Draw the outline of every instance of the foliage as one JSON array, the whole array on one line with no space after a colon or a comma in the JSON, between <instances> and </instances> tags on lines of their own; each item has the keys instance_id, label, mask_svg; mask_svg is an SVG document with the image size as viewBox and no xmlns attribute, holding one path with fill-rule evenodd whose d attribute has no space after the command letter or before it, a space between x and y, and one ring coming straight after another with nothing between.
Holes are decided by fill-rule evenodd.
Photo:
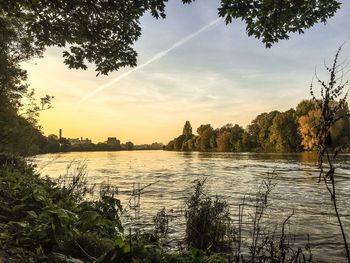
<instances>
[{"instance_id":1,"label":"foliage","mask_svg":"<svg viewBox=\"0 0 350 263\"><path fill-rule=\"evenodd\" d=\"M316 110L316 105L314 101L312 100L302 100L296 107L296 114L299 118L306 115L311 111Z\"/></svg>"},{"instance_id":2,"label":"foliage","mask_svg":"<svg viewBox=\"0 0 350 263\"><path fill-rule=\"evenodd\" d=\"M134 144L130 141L126 142L123 146L122 144L122 149L129 150L133 150L134 148Z\"/></svg>"},{"instance_id":3,"label":"foliage","mask_svg":"<svg viewBox=\"0 0 350 263\"><path fill-rule=\"evenodd\" d=\"M244 129L237 124L227 124L220 128L214 130L210 124L202 125L197 129L198 135L191 135L191 137L187 137L183 134L172 140L165 146L165 150L186 151L207 151L230 152L243 152L247 151L268 152L298 152L304 150L308 151L315 150L318 142L317 138L317 126L321 113L315 101L303 100L296 106L296 110L291 109L284 112L274 111L260 114ZM350 118L341 118L330 129L329 145L333 150L342 145L350 145ZM330 103L332 108L338 109L337 116L345 115L349 111L347 103L342 103L332 100ZM188 121L184 125L191 125Z\"/></svg>"},{"instance_id":4,"label":"foliage","mask_svg":"<svg viewBox=\"0 0 350 263\"><path fill-rule=\"evenodd\" d=\"M232 23L233 19L240 19L246 22L246 30L249 36L253 36L259 39L262 38L262 42L268 47L282 39L289 39L289 33L293 32L304 33L305 29L312 27L316 23L321 22L326 23L327 19L333 16L340 6L340 2L336 1L322 0L313 1L313 0L302 1L286 0L288 1L260 0L249 1L239 0L222 0L219 10L219 15L225 18L226 24Z\"/></svg>"},{"instance_id":5,"label":"foliage","mask_svg":"<svg viewBox=\"0 0 350 263\"><path fill-rule=\"evenodd\" d=\"M166 237L168 233L169 229L169 216L167 213L165 207L158 212L157 213L153 220L155 227L155 234L160 237Z\"/></svg>"},{"instance_id":6,"label":"foliage","mask_svg":"<svg viewBox=\"0 0 350 263\"><path fill-rule=\"evenodd\" d=\"M209 151L215 148L215 135L214 130L209 123L205 125L202 125L197 128L197 130L198 136L196 140L196 144L200 152L201 151Z\"/></svg>"},{"instance_id":7,"label":"foliage","mask_svg":"<svg viewBox=\"0 0 350 263\"><path fill-rule=\"evenodd\" d=\"M268 174L259 187L254 196L250 199L243 198L243 202L239 205L238 224L234 241L233 255L236 262L291 262L312 262L312 255L309 242L303 247L297 246L293 244L294 235L286 232L286 227L294 214L294 211L282 221L279 233L278 228L279 224L275 222L271 223L271 216L273 217L271 206L269 199L270 194L275 186L277 176L274 172ZM250 233L250 236L244 240L241 233ZM270 220L265 220L267 216ZM244 251L249 251L248 253Z\"/></svg>"},{"instance_id":8,"label":"foliage","mask_svg":"<svg viewBox=\"0 0 350 263\"><path fill-rule=\"evenodd\" d=\"M100 257L97 262L103 263L122 262L120 263L129 262L161 263L225 263L224 259L218 254L207 254L201 250L192 248L187 251L175 253L167 252L158 245L154 236L144 233L145 234L140 234L129 236L125 239L119 237L115 242L115 248L108 252L107 254Z\"/></svg>"},{"instance_id":9,"label":"foliage","mask_svg":"<svg viewBox=\"0 0 350 263\"><path fill-rule=\"evenodd\" d=\"M101 185L99 191L99 199L94 201L87 201L84 197L91 189L87 185L84 165L71 166L63 177L56 181L52 181L48 178L41 178L35 173L35 169L23 159L10 155L0 154L0 243L1 249L0 258L5 255L9 259L28 262L148 262L225 262L220 255L195 249L177 253L164 250L159 244L157 237L146 233L138 233L124 236L119 216L122 209L120 202L116 197L117 189L108 185ZM164 218L165 214L160 214L157 218Z\"/></svg>"},{"instance_id":10,"label":"foliage","mask_svg":"<svg viewBox=\"0 0 350 263\"><path fill-rule=\"evenodd\" d=\"M191 138L192 138L193 134L192 133L192 127L189 121L186 121L183 129L183 134L187 140Z\"/></svg>"},{"instance_id":11,"label":"foliage","mask_svg":"<svg viewBox=\"0 0 350 263\"><path fill-rule=\"evenodd\" d=\"M134 48L134 44L141 35L140 19L144 14L149 12L155 18L165 18L165 5L168 0L114 1L54 1L44 0L36 1L6 0L0 2L0 66L0 151L15 152L22 155L35 154L50 151L54 145L50 142L46 142L50 146L45 146L45 140L42 135L36 119L40 111L50 108L51 96L46 95L37 102L34 98L34 93L26 84L27 72L21 68L20 64L33 58L41 57L48 46L57 46L65 49L63 52L64 62L69 68L86 69L88 63L95 64L97 74L106 74L124 67L137 65L137 54ZM290 32L301 32L319 22L324 22L335 14L340 5L337 1L306 1L302 3L291 1L282 1L278 4L270 1L253 1L227 0L221 2L219 9L219 16L224 17L227 23L231 23L234 17L246 21L248 34L261 39L267 47L281 39L287 39ZM198 141L200 150L205 151L215 149L216 139L211 136L209 148L205 139ZM194 143L184 145L184 150L193 150ZM177 150L183 150L177 143L176 147L168 147ZM242 144L238 143L234 150L241 149ZM183 3L191 3L193 0L182 0ZM30 101L26 106L24 100ZM185 135L190 136L191 132Z\"/></svg>"},{"instance_id":12,"label":"foliage","mask_svg":"<svg viewBox=\"0 0 350 263\"><path fill-rule=\"evenodd\" d=\"M217 150L220 152L227 152L231 151L232 147L231 138L231 133L227 131L220 131L216 138Z\"/></svg>"},{"instance_id":13,"label":"foliage","mask_svg":"<svg viewBox=\"0 0 350 263\"><path fill-rule=\"evenodd\" d=\"M280 114L279 113L278 111L274 111L267 113L263 113L257 116L248 127L247 129L252 139L252 143L255 148L256 146L256 149L261 149L264 151L273 151L272 147L269 142L270 128L276 115Z\"/></svg>"},{"instance_id":14,"label":"foliage","mask_svg":"<svg viewBox=\"0 0 350 263\"><path fill-rule=\"evenodd\" d=\"M343 80L343 71L344 69L341 63L338 63L339 56L342 47L340 47L336 54L331 67L325 66L326 71L330 74L328 81L322 81L317 76L317 83L321 86L320 93L322 98L318 99L315 96L312 83L310 87L310 92L314 101L321 113L318 121L316 127L317 148L319 160L318 161L320 170L319 183L322 179L330 195L332 203L342 236L347 259L348 262L350 263L350 251L349 246L337 204L336 191L336 178L334 161L339 153L341 152L343 145L336 148L332 157L331 158L330 148L332 145L332 137L331 130L341 121L348 120L350 115L347 103L347 99L348 91L344 92L345 89L348 82ZM340 77L337 75L341 74Z\"/></svg>"},{"instance_id":15,"label":"foliage","mask_svg":"<svg viewBox=\"0 0 350 263\"><path fill-rule=\"evenodd\" d=\"M83 260L90 260L113 247L113 238L122 231L119 215L121 208L120 203L111 192L105 191L98 201L82 201L82 197L86 193L85 188L84 178L78 179L81 174L73 175L73 181L62 185L47 178L40 178L35 172L33 167L20 158L2 154L0 160L0 222L1 232L0 241L2 249L15 258L29 262L46 261L53 257L58 256L69 258L79 258Z\"/></svg>"},{"instance_id":16,"label":"foliage","mask_svg":"<svg viewBox=\"0 0 350 263\"><path fill-rule=\"evenodd\" d=\"M187 200L185 216L186 220L186 243L189 247L193 247L199 249L217 251L223 251L225 248L228 249L229 237L231 230L231 222L228 204L217 197L213 199L205 195L204 190L203 192L204 181L197 181L195 185L195 190L191 197Z\"/></svg>"},{"instance_id":17,"label":"foliage","mask_svg":"<svg viewBox=\"0 0 350 263\"><path fill-rule=\"evenodd\" d=\"M272 125L270 128L269 141L273 146L275 151L280 152L295 152L299 151L300 143L300 137L298 133L298 124L294 108L287 111L276 115L273 120Z\"/></svg>"},{"instance_id":18,"label":"foliage","mask_svg":"<svg viewBox=\"0 0 350 263\"><path fill-rule=\"evenodd\" d=\"M1 24L6 37L6 42L13 54L17 48L21 59L28 59L34 56L41 56L46 46L70 47L63 52L64 62L71 68L78 68L87 69L86 62L95 63L97 73L106 74L111 71L127 66L136 66L137 54L133 46L135 42L141 35L140 18L147 12L157 19L160 17L165 18L165 4L168 0L116 1L77 1L69 2L60 0L54 2L46 0L28 2L17 0L7 0L0 3ZM262 38L262 42L268 47L279 40L289 38L289 33L294 32L302 33L308 28L319 22L325 23L327 19L333 16L340 7L340 3L334 0L330 1L304 1L300 2L290 1L254 1L226 0L221 2L218 13L220 17L224 17L227 24L231 23L233 19L240 19L246 22L248 35L258 38ZM183 3L190 3L194 0L182 0Z\"/></svg>"},{"instance_id":19,"label":"foliage","mask_svg":"<svg viewBox=\"0 0 350 263\"><path fill-rule=\"evenodd\" d=\"M298 121L299 123L299 133L301 134L302 140L301 144L305 150L316 150L317 144L318 146L317 133L317 124L320 118L321 113L320 110L312 110L308 112L307 113L307 114L300 117Z\"/></svg>"}]
</instances>

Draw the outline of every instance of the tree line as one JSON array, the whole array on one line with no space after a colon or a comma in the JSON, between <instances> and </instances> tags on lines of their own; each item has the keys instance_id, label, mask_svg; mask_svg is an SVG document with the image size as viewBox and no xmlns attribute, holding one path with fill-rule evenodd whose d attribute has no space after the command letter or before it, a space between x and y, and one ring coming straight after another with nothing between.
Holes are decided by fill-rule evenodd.
<instances>
[{"instance_id":1,"label":"tree line","mask_svg":"<svg viewBox=\"0 0 350 263\"><path fill-rule=\"evenodd\" d=\"M141 35L140 19L145 13L149 13L155 18L166 18L165 6L168 0L118 1L103 1L99 0L83 2L77 1L50 1L46 0L34 1L6 0L0 2L0 152L8 152L21 155L28 155L47 152L58 145L43 135L37 121L39 112L49 108L52 97L47 95L36 102L34 94L27 83L27 71L21 67L22 63L27 62L33 58L41 57L48 46L56 46L64 49L63 54L64 62L69 68L86 69L88 62L95 65L97 75L104 74L129 66L133 67L137 65L137 53L134 49L134 44ZM318 23L324 23L335 14L342 4L335 0L325 1L320 5L314 1L302 1L297 2L289 0L280 2L278 8L268 1L256 1L253 6L249 1L230 0L221 2L218 7L218 16L223 18L228 25L236 18L245 21L247 34L261 40L267 48L280 40L288 39L291 33L301 33ZM182 0L182 4L191 4L194 0Z\"/></svg>"},{"instance_id":2,"label":"tree line","mask_svg":"<svg viewBox=\"0 0 350 263\"><path fill-rule=\"evenodd\" d=\"M164 146L160 143L154 142L156 143L149 144L135 145L133 142L129 141L122 143L118 139L114 144L110 144L106 142L92 143L71 144L67 138L61 137L63 138L58 138L58 136L52 134L45 137L44 135L44 140L41 148L39 149L44 153L69 152L76 152L99 151L120 151L143 150L162 150Z\"/></svg>"},{"instance_id":3,"label":"tree line","mask_svg":"<svg viewBox=\"0 0 350 263\"><path fill-rule=\"evenodd\" d=\"M318 107L316 102L312 100L302 100L296 107L283 112L275 110L267 113L260 113L245 129L239 125L227 124L220 128L215 129L209 124L202 124L197 129L197 135L193 134L191 125L189 121L185 123L182 134L172 140L165 146L165 150L176 151L200 151L237 152L288 152L311 151L316 150L318 142L317 135L317 126L321 116L321 111ZM330 144L333 149L350 143L350 119L347 117L340 120L332 127L330 137ZM338 112L341 114L349 111L348 106L346 103ZM339 103L335 101L331 103L333 107L339 107Z\"/></svg>"}]
</instances>

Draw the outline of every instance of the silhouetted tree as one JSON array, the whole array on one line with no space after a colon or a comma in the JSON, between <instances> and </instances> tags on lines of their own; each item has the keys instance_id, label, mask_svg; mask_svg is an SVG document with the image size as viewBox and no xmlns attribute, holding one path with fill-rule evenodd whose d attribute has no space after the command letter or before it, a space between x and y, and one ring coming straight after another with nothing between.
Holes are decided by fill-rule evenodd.
<instances>
[{"instance_id":1,"label":"silhouetted tree","mask_svg":"<svg viewBox=\"0 0 350 263\"><path fill-rule=\"evenodd\" d=\"M86 62L95 63L97 73L106 74L111 71L127 66L135 66L137 61L137 53L134 49L134 43L141 35L140 19L144 14L149 12L154 18L165 17L165 4L168 0L151 0L129 1L105 0L84 1L44 0L36 1L6 0L0 2L1 23L4 34L12 36L9 48L22 47L27 58L34 55L41 55L47 46L70 47L62 53L69 68L79 68L86 69ZM260 39L268 47L280 40L289 38L289 34L294 32L303 33L305 29L312 27L316 23L325 22L336 13L340 6L340 2L334 0L322 1L295 1L291 0L279 1L268 1L258 0L254 1L226 0L221 2L218 12L219 16L225 19L226 24L231 23L233 19L240 19L246 22L248 35ZM190 3L194 0L182 0L183 3Z\"/></svg>"},{"instance_id":2,"label":"silhouetted tree","mask_svg":"<svg viewBox=\"0 0 350 263\"><path fill-rule=\"evenodd\" d=\"M183 134L186 138L187 139L188 139L192 138L193 134L192 133L192 129L191 125L189 121L186 121L186 122L183 129Z\"/></svg>"},{"instance_id":3,"label":"silhouetted tree","mask_svg":"<svg viewBox=\"0 0 350 263\"><path fill-rule=\"evenodd\" d=\"M252 1L246 0L222 0L221 5L218 9L220 17L225 19L226 24L232 23L233 19L238 19L243 20L246 24L246 30L249 36L253 36L259 39L261 38L263 43L268 47L282 39L289 39L289 34L295 32L304 34L304 30L309 28L320 22L326 23L327 19L333 16L340 7L340 2L333 0L310 0L298 1L292 0L274 1L256 0ZM183 2L194 2L194 0L183 0Z\"/></svg>"},{"instance_id":4,"label":"silhouetted tree","mask_svg":"<svg viewBox=\"0 0 350 263\"><path fill-rule=\"evenodd\" d=\"M133 150L134 148L134 144L130 141L129 141L125 143L125 149L128 150Z\"/></svg>"},{"instance_id":5,"label":"silhouetted tree","mask_svg":"<svg viewBox=\"0 0 350 263\"><path fill-rule=\"evenodd\" d=\"M198 136L196 142L197 146L199 151L210 151L214 149L215 147L215 135L214 130L209 123L205 125L201 125L197 130Z\"/></svg>"}]
</instances>

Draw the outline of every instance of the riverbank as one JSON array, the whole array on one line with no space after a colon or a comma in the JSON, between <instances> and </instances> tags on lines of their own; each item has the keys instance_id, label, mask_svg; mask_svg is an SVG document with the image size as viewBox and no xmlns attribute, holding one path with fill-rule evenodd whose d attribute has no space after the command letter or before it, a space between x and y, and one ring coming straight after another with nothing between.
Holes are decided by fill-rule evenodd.
<instances>
[{"instance_id":1,"label":"riverbank","mask_svg":"<svg viewBox=\"0 0 350 263\"><path fill-rule=\"evenodd\" d=\"M318 183L319 171L317 167L317 155L305 153L291 154L235 153L152 151L125 151L123 152L91 152L83 153L51 154L39 156L35 161L42 174L55 178L65 173L67 165L74 161L81 160L86 164L88 173L87 178L91 184L109 183L118 187L119 193L118 197L124 205L128 203L134 189L142 188L150 184L141 195L140 202L141 206L136 215L132 213L130 217L124 219L125 225L136 225L144 229L152 230L153 218L157 212L164 207L172 211L171 216L177 219L170 222L170 237L175 240L181 240L185 234L186 224L183 213L185 200L190 197L193 191L192 183L197 179L206 178L206 189L208 196L214 197L217 195L228 202L233 218L238 218L238 208L244 197L251 198L256 192L265 176L269 172L275 171L278 175L275 188L270 197L274 214L273 219L281 219L288 216L294 208L295 213L291 221L291 228L298 237L298 244L305 244L309 233L315 261L321 260L320 255L330 259L329 262L342 262L343 256L343 247L338 245L341 241L337 235L339 230L332 212L327 190L324 185ZM337 184L339 205L344 216L345 224L348 232L350 225L350 218L346 216L349 212L348 201L350 197L350 191L348 182L350 177L350 155L341 153L336 164L337 168ZM318 227L314 227L314 221L319 222Z\"/></svg>"},{"instance_id":2,"label":"riverbank","mask_svg":"<svg viewBox=\"0 0 350 263\"><path fill-rule=\"evenodd\" d=\"M220 255L198 250L194 251L168 252L161 247L156 236L151 233L139 233L123 234L124 230L120 220L120 216L122 209L121 203L117 198L117 189L109 185L99 188L99 199L92 201L88 201L83 197L91 190L82 171L73 175L69 181L56 180L54 181L48 178L41 178L32 165L27 164L22 158L1 154L0 159L0 242L1 246L0 253L0 262L129 262L133 261L152 262L224 262Z\"/></svg>"},{"instance_id":3,"label":"riverbank","mask_svg":"<svg viewBox=\"0 0 350 263\"><path fill-rule=\"evenodd\" d=\"M237 229L231 222L231 216L228 204L219 198L210 198L205 194L203 186L204 181L198 181L194 186L194 192L186 202L186 236L183 242L183 246L177 250L168 250L160 240L167 236L169 216L166 209L160 210L154 219L154 231L144 232L141 228L135 232L130 228L124 231L120 218L123 209L121 203L117 197L117 188L110 185L100 185L98 198L88 202L84 197L94 189L89 187L84 169L78 169L68 177L60 178L56 180L41 177L35 170L33 166L27 163L22 158L1 154L0 159L0 226L1 230L0 241L1 245L0 256L1 262L133 262L206 262L211 263L238 262L241 257L251 258L258 262L264 258L271 262L286 256L291 263L295 258L302 259L305 255L300 248L295 248L288 243L284 243L283 248L278 248L278 238L266 233L261 233L254 228L255 236L252 240L256 245L250 253L246 254L239 232L245 231L239 224ZM262 218L267 207L266 199L272 182L270 179L263 184L268 187L261 192L257 193L258 198L253 202L262 209L254 215ZM260 249L266 246L258 241L258 237L262 239L268 238L271 242L267 251L261 253ZM285 238L283 232L281 238Z\"/></svg>"}]
</instances>

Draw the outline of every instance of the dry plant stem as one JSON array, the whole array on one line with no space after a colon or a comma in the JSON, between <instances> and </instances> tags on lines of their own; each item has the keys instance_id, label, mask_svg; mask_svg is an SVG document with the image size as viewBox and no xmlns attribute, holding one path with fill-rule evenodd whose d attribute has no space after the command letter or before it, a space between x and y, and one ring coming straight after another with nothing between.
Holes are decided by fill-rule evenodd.
<instances>
[{"instance_id":1,"label":"dry plant stem","mask_svg":"<svg viewBox=\"0 0 350 263\"><path fill-rule=\"evenodd\" d=\"M337 206L336 195L335 181L334 174L335 169L330 158L328 149L326 149L326 151L327 161L330 168L329 172L328 172L331 183L331 189L329 186L327 180L327 176L324 177L324 181L327 188L331 196L332 203L335 211L339 226L341 230L347 257L349 263L350 261L350 254L348 245L344 229Z\"/></svg>"},{"instance_id":2,"label":"dry plant stem","mask_svg":"<svg viewBox=\"0 0 350 263\"><path fill-rule=\"evenodd\" d=\"M332 67L325 65L325 69L329 72L330 78L328 83L321 81L317 76L317 81L321 87L321 98L317 99L314 95L312 83L310 89L311 95L321 111L321 116L319 124L317 126L318 152L318 158L320 171L319 182L320 182L322 178L331 197L331 199L341 232L346 253L347 261L350 263L350 258L349 245L348 245L344 229L338 209L336 196L335 177L335 168L333 163L340 150L336 148L333 158L330 158L329 149L331 145L331 129L336 122L344 118L349 117L349 112L344 113L342 110L347 104L347 99L348 91L342 96L343 91L348 82L349 81L343 82L343 75L344 69L342 64L338 64L338 60L342 45L338 50L335 56ZM329 169L326 173L324 169L324 162L328 163ZM336 77L339 72L341 72L340 78Z\"/></svg>"},{"instance_id":3,"label":"dry plant stem","mask_svg":"<svg viewBox=\"0 0 350 263\"><path fill-rule=\"evenodd\" d=\"M239 219L238 226L238 246L236 252L236 262L238 263L240 262L241 252L242 234L242 230L243 216L245 201L245 196L243 199L243 203L239 205L239 210L238 221Z\"/></svg>"},{"instance_id":4,"label":"dry plant stem","mask_svg":"<svg viewBox=\"0 0 350 263\"><path fill-rule=\"evenodd\" d=\"M285 219L282 225L281 235L280 239L279 248L282 254L281 262L285 262L286 255L285 240L286 237L285 232L285 227L287 223L294 214L294 209L293 209L291 214Z\"/></svg>"}]
</instances>

